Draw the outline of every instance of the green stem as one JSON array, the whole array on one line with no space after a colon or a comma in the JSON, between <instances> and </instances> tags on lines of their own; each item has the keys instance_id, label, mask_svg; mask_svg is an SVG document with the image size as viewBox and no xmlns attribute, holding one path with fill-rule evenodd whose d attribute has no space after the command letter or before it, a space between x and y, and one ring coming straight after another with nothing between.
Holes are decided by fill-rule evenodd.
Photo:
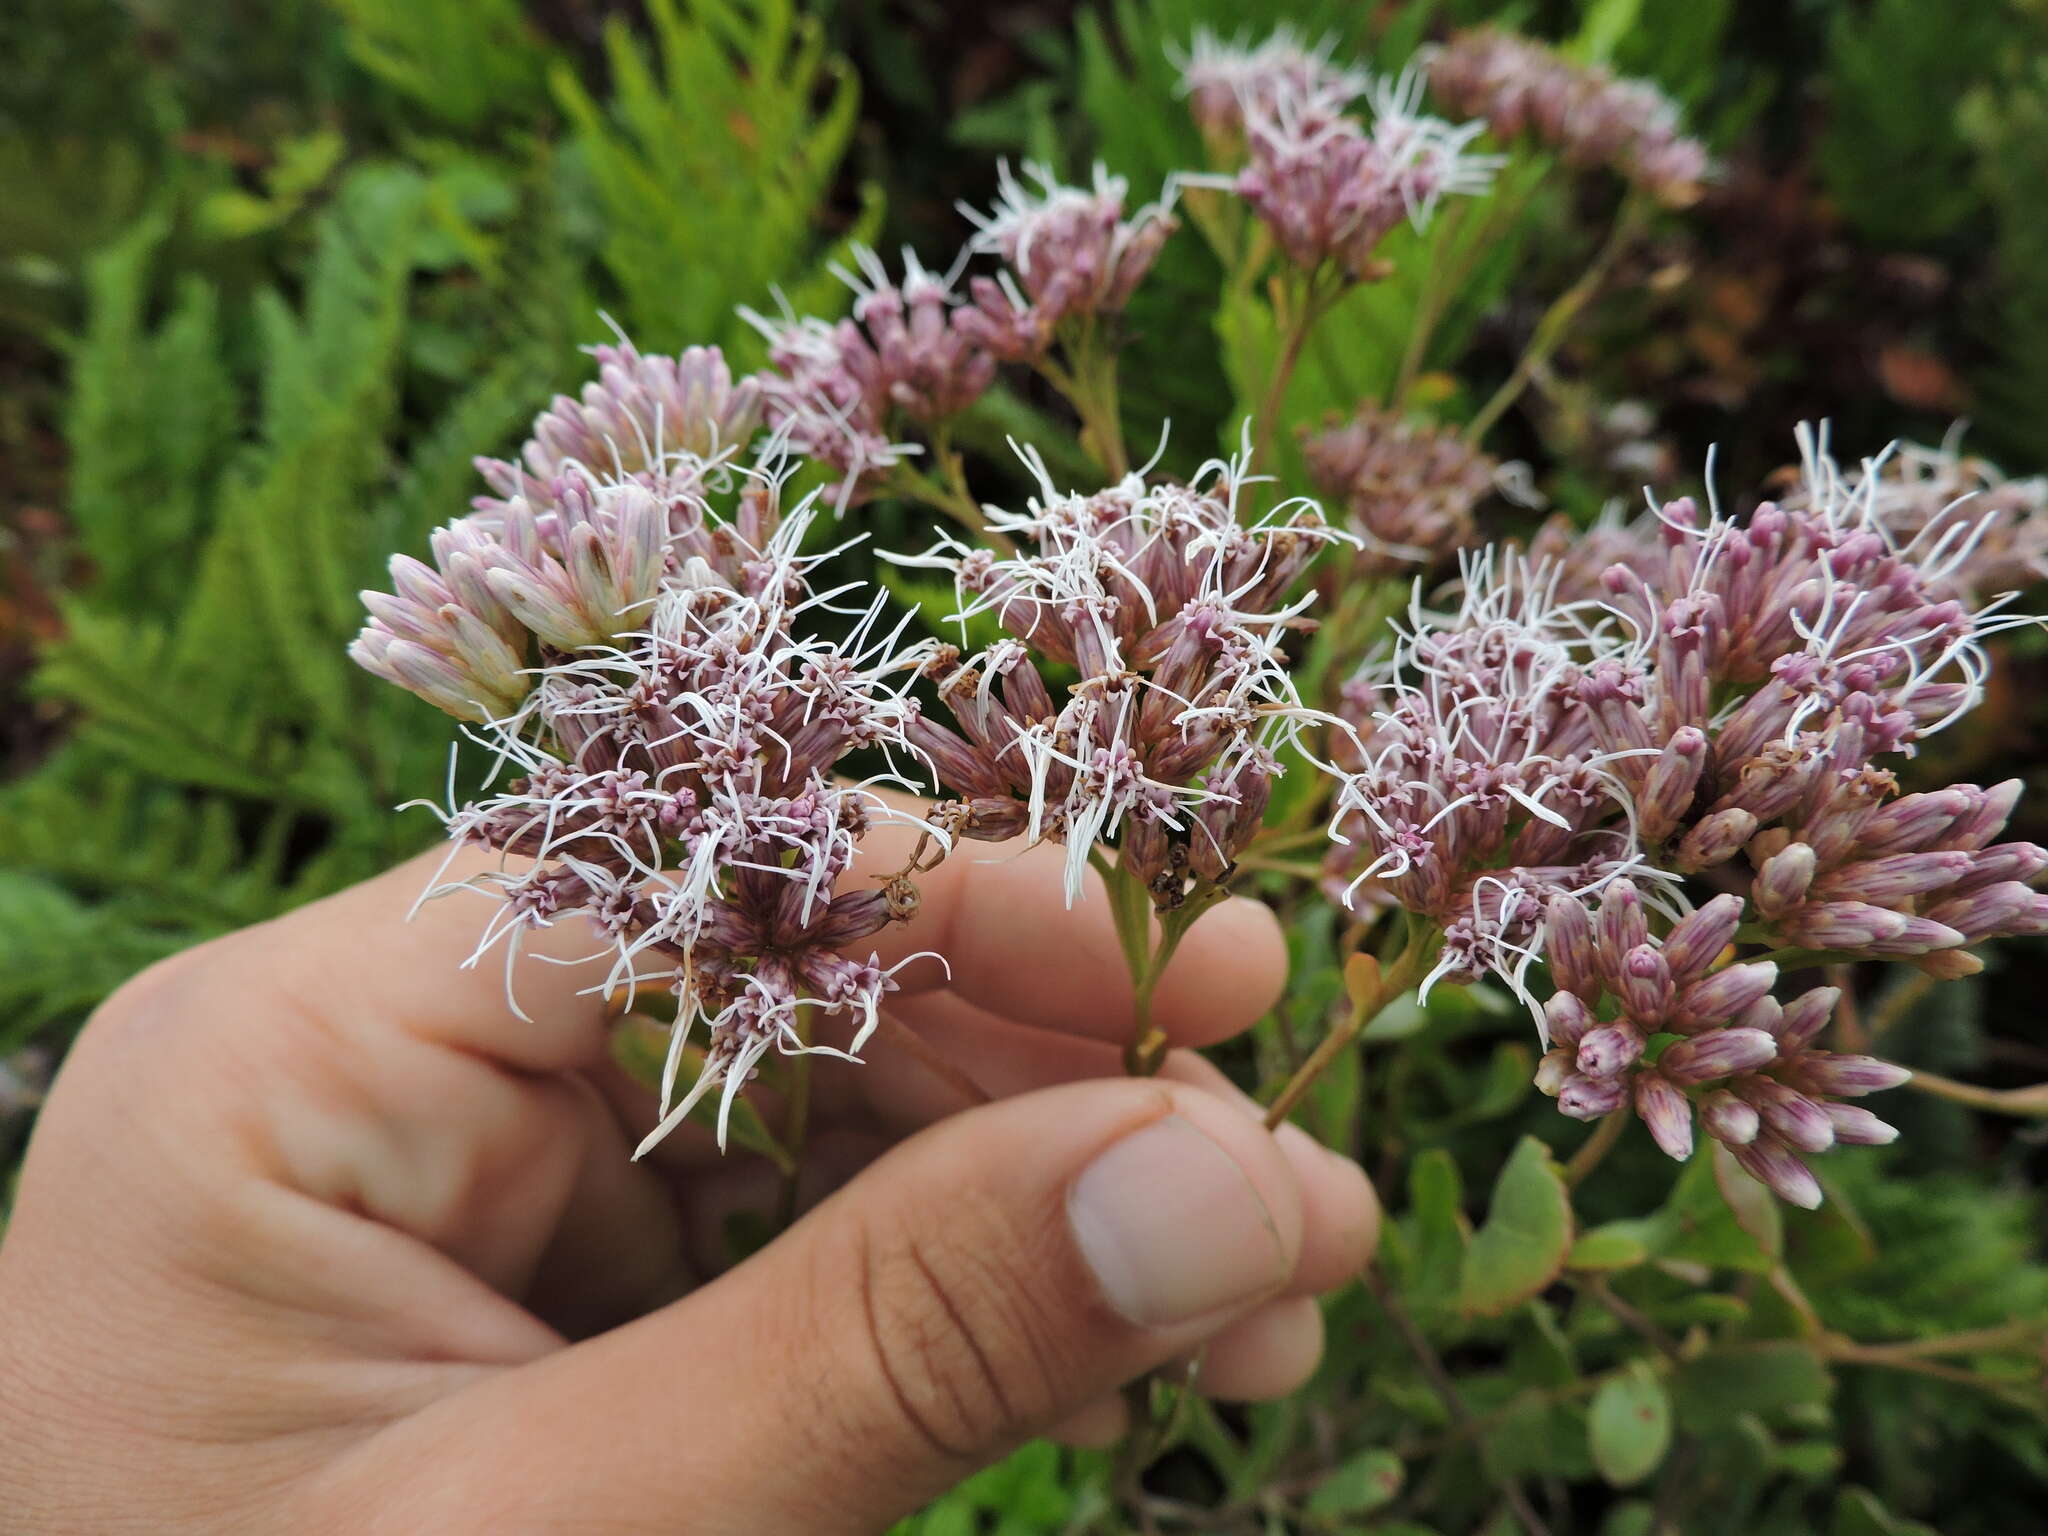
<instances>
[{"instance_id":1,"label":"green stem","mask_svg":"<svg viewBox=\"0 0 2048 1536\"><path fill-rule=\"evenodd\" d=\"M1539 321L1514 371L1466 426L1465 441L1477 445L1496 422L1511 407L1559 347L1573 323L1598 292L1615 263L1639 231L1651 204L1642 194L1631 192L1625 199L1603 244L1578 280L1555 300Z\"/></svg>"},{"instance_id":2,"label":"green stem","mask_svg":"<svg viewBox=\"0 0 2048 1536\"><path fill-rule=\"evenodd\" d=\"M1630 1105L1624 1104L1604 1117L1594 1132L1575 1152L1564 1168L1564 1179L1569 1186L1576 1187L1602 1162L1618 1140L1634 1112Z\"/></svg>"},{"instance_id":3,"label":"green stem","mask_svg":"<svg viewBox=\"0 0 2048 1536\"><path fill-rule=\"evenodd\" d=\"M1408 918L1406 944L1390 964L1374 962L1370 984L1359 989L1353 997L1353 1006L1345 1022L1329 1033L1288 1080L1266 1113L1265 1124L1272 1129L1284 1121L1321 1075L1383 1009L1414 986L1429 959L1436 953L1440 936L1435 928Z\"/></svg>"},{"instance_id":4,"label":"green stem","mask_svg":"<svg viewBox=\"0 0 2048 1536\"><path fill-rule=\"evenodd\" d=\"M979 539L1011 549L1009 540L988 527L985 514L966 489L963 477L958 474L957 456L950 454L950 450L940 449L940 453L953 461L946 471L953 484L943 482L901 461L891 469L887 484L890 491L898 496L921 503L956 521Z\"/></svg>"},{"instance_id":5,"label":"green stem","mask_svg":"<svg viewBox=\"0 0 2048 1536\"><path fill-rule=\"evenodd\" d=\"M1448 258L1468 213L1469 203L1459 201L1443 217L1424 272L1410 332L1390 398L1391 408L1398 410L1403 406L1427 355L1427 349L1444 312L1450 289L1447 278Z\"/></svg>"},{"instance_id":6,"label":"green stem","mask_svg":"<svg viewBox=\"0 0 2048 1536\"><path fill-rule=\"evenodd\" d=\"M1276 318L1285 334L1284 346L1270 376L1254 427L1259 462L1271 473L1276 465L1277 431L1286 396L1310 333L1334 301L1342 285L1330 288L1322 282L1320 273L1311 273L1303 280L1298 302L1289 302L1285 296L1289 286L1276 278L1274 292Z\"/></svg>"}]
</instances>

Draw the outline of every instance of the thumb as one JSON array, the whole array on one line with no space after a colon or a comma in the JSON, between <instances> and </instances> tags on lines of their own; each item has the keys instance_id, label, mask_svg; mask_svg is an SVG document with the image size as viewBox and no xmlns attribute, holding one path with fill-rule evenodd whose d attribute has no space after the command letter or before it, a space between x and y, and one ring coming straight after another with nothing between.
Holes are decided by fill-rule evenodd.
<instances>
[{"instance_id":1,"label":"thumb","mask_svg":"<svg viewBox=\"0 0 2048 1536\"><path fill-rule=\"evenodd\" d=\"M385 1466L458 1521L406 1528L518 1528L687 1529L697 1534L872 1532L1126 1382L1191 1350L1294 1282L1302 1241L1304 1192L1293 1164L1257 1120L1219 1096L1185 1084L1121 1080L1067 1085L999 1102L946 1120L892 1151L769 1247L710 1286L629 1326L480 1383L415 1419L405 1435L412 1473Z\"/></svg>"}]
</instances>

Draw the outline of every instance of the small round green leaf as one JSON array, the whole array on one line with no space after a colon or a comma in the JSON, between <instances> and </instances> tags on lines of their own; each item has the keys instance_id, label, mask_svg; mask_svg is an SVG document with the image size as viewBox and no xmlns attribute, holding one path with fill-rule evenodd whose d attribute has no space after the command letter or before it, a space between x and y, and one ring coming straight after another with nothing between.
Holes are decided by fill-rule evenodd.
<instances>
[{"instance_id":1,"label":"small round green leaf","mask_svg":"<svg viewBox=\"0 0 2048 1536\"><path fill-rule=\"evenodd\" d=\"M1503 1169L1495 1186L1488 1216L1467 1247L1460 1290L1460 1305L1469 1314L1497 1315L1541 1292L1561 1274L1574 1236L1569 1190L1545 1144L1533 1137L1524 1137Z\"/></svg>"},{"instance_id":2,"label":"small round green leaf","mask_svg":"<svg viewBox=\"0 0 2048 1536\"><path fill-rule=\"evenodd\" d=\"M1320 1483L1305 1505L1310 1513L1324 1515L1350 1515L1366 1513L1384 1506L1399 1493L1404 1479L1404 1467L1398 1456L1386 1449L1372 1449L1349 1458Z\"/></svg>"},{"instance_id":3,"label":"small round green leaf","mask_svg":"<svg viewBox=\"0 0 2048 1536\"><path fill-rule=\"evenodd\" d=\"M1660 1465L1670 1446L1672 1431L1672 1408L1665 1387L1645 1362L1637 1361L1627 1370L1604 1383L1592 1401L1588 1422L1591 1455L1602 1476L1612 1485L1624 1488L1641 1482Z\"/></svg>"}]
</instances>

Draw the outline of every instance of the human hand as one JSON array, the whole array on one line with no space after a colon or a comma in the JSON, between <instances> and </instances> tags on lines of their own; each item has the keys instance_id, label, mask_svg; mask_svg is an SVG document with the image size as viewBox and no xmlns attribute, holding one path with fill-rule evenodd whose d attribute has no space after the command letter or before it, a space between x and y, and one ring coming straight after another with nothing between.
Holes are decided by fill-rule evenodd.
<instances>
[{"instance_id":1,"label":"human hand","mask_svg":"<svg viewBox=\"0 0 2048 1536\"><path fill-rule=\"evenodd\" d=\"M896 1016L997 1100L962 1112L957 1084L878 1040L864 1066L815 1058L816 1110L801 1190L808 1213L763 1251L719 1275L727 1215L774 1208L778 1175L687 1127L636 1165L628 1149L654 1118L653 1101L608 1064L606 1011L578 958L598 946L567 924L537 936L512 981L529 1023L510 1010L500 968L465 969L483 906L460 894L406 916L439 855L153 967L110 1000L82 1034L42 1113L0 1260L0 1529L52 1536L141 1532L439 1533L556 1531L873 1532L1035 1433L1101 1440L1123 1428L1119 1385L1200 1350L1205 1391L1248 1398L1289 1391L1313 1369L1322 1338L1313 1296L1356 1270L1373 1243L1377 1212L1362 1173L1289 1126L1274 1137L1215 1069L1183 1049L1154 1081L1116 1078L1131 997L1101 891L1067 912L1054 849L988 862L961 854L924 879L921 915L879 937L885 963L929 948L952 961L906 966ZM1182 1047L1212 1043L1248 1025L1278 991L1284 953L1270 912L1236 901L1210 914L1162 983L1156 1013Z\"/></svg>"}]
</instances>

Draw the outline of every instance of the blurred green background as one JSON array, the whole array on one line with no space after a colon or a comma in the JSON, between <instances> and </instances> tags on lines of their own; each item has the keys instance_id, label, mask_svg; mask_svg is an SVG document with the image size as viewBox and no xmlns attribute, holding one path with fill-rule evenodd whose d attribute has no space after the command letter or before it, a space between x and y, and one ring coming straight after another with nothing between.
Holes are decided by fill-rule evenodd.
<instances>
[{"instance_id":1,"label":"blurred green background","mask_svg":"<svg viewBox=\"0 0 2048 1536\"><path fill-rule=\"evenodd\" d=\"M49 1063L98 998L152 959L351 882L434 837L434 823L391 808L442 788L446 734L429 710L346 661L360 587L467 504L471 454L504 452L614 322L648 351L716 340L752 366L759 343L733 311L780 288L798 308L836 314L845 297L825 266L854 239L946 260L962 238L955 200L987 201L997 155L1041 157L1072 176L1099 155L1143 196L1201 155L1164 55L1202 24L1256 32L1287 19L1386 69L1452 27L1495 20L1659 82L1726 165L1705 203L1662 224L1561 353L1555 382L1497 436L1576 515L1651 478L1682 484L1715 445L1725 484L1758 485L1788 458L1792 424L1827 417L1849 456L1970 421L1967 444L2018 474L2048 468L2048 15L2039 0L1407 0L1137 0L950 5L924 0L14 0L0 12L0 1060L10 1161ZM923 1517L920 1532L1512 1530L1497 1490L1527 1481L1559 1531L2035 1531L2048 1476L2035 1361L1981 1360L1993 1387L1922 1371L1824 1371L1797 1345L1712 1356L1678 1395L1679 1431L1655 1478L1632 1491L1588 1458L1589 1411L1630 1378L1595 1323L1530 1308L1509 1322L1425 1317L1480 1426L1446 1424L1368 1297L1353 1293L1333 1311L1331 1364L1301 1400L1247 1415L1212 1411L1134 1488L1107 1460L1035 1447ZM2043 1311L2040 1124L1916 1104L1898 1152L1845 1158L1841 1201L1764 1236L1700 1217L1713 1289L1663 1276L1641 1304L1738 1319L1759 1347L1796 1335L1770 1290L1788 1264L1826 1325L1865 1338L1939 1337ZM1479 1209L1527 1108L1524 1027L1479 996L1419 1018L1403 1061L1413 1086L1367 1137L1411 1250ZM1215 275L1199 245L1180 241L1138 298L1126 406L1143 442L1163 416L1200 451L1234 406L1211 327ZM1438 394L1448 411L1507 370L1535 311L1585 263L1601 210L1567 187L1533 201L1509 253L1474 294ZM1914 1064L2008 1086L2048 1078L2048 1034L2022 976L2011 966L1902 1013L1895 1047ZM2041 663L2023 642L1971 738L1948 750L1956 776L2040 775ZM1335 995L1330 933L1302 921L1292 1011L1307 1021ZM1656 1205L1670 1176L1647 1160L1590 1202L1619 1218ZM1650 422L1616 454L1615 406L1643 402ZM1357 1140L1358 1085L1324 1111Z\"/></svg>"}]
</instances>

